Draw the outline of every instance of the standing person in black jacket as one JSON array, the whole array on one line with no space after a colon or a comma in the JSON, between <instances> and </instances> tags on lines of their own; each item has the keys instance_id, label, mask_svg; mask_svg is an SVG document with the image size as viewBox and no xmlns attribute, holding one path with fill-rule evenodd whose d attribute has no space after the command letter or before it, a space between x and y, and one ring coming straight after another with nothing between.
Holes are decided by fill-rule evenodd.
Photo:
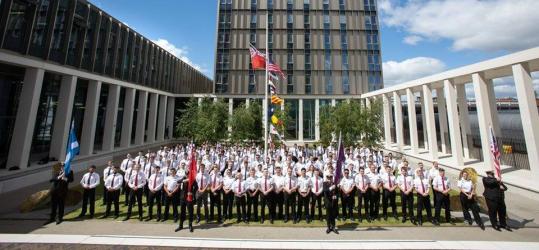
<instances>
[{"instance_id":1,"label":"standing person in black jacket","mask_svg":"<svg viewBox=\"0 0 539 250\"><path fill-rule=\"evenodd\" d=\"M495 177L493 171L486 171L487 176L482 179L484 187L484 195L488 209L489 218L493 228L499 232L501 227L511 232L511 228L507 225L506 218L507 214L506 211L506 207L504 199L505 198L504 193L507 189L507 186L503 183L499 177Z\"/></svg>"},{"instance_id":2,"label":"standing person in black jacket","mask_svg":"<svg viewBox=\"0 0 539 250\"><path fill-rule=\"evenodd\" d=\"M67 196L68 190L68 183L74 182L73 173L71 169L68 174L65 174L64 169L64 163L60 163L59 169L53 169L53 174L50 180L52 186L50 190L51 198L51 210L50 219L44 224L48 224L56 220L56 224L60 224L63 220L65 200Z\"/></svg>"},{"instance_id":3,"label":"standing person in black jacket","mask_svg":"<svg viewBox=\"0 0 539 250\"><path fill-rule=\"evenodd\" d=\"M336 228L336 219L338 211L338 197L337 199L338 191L337 186L333 182L333 175L329 173L326 177L326 181L323 184L323 188L324 202L326 210L326 218L327 226L326 233L328 234L332 231L338 234L338 230Z\"/></svg>"}]
</instances>

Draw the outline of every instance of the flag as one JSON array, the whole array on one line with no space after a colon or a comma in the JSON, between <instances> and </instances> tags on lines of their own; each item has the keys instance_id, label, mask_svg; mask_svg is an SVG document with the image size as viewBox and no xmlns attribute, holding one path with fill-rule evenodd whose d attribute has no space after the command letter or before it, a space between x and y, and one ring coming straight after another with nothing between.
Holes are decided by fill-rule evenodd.
<instances>
[{"instance_id":1,"label":"flag","mask_svg":"<svg viewBox=\"0 0 539 250\"><path fill-rule=\"evenodd\" d=\"M341 138L341 132L339 135L339 146L338 150L336 167L335 172L334 181L337 185L338 184L342 176L342 170L345 159L344 151L344 147Z\"/></svg>"},{"instance_id":2,"label":"flag","mask_svg":"<svg viewBox=\"0 0 539 250\"><path fill-rule=\"evenodd\" d=\"M268 72L268 79L271 80L276 80L276 81L280 79L278 77L275 73L271 72Z\"/></svg>"},{"instance_id":3,"label":"flag","mask_svg":"<svg viewBox=\"0 0 539 250\"><path fill-rule=\"evenodd\" d=\"M494 168L497 176L501 178L501 165L500 160L501 152L500 154L498 143L493 130L492 126L490 126L490 149L492 157L494 161Z\"/></svg>"},{"instance_id":4,"label":"flag","mask_svg":"<svg viewBox=\"0 0 539 250\"><path fill-rule=\"evenodd\" d=\"M70 164L75 155L78 155L80 150L79 144L77 140L74 126L74 122L72 121L67 147L65 160L64 165L64 172L66 175L70 173L71 169L70 168Z\"/></svg>"},{"instance_id":5,"label":"flag","mask_svg":"<svg viewBox=\"0 0 539 250\"><path fill-rule=\"evenodd\" d=\"M270 72L274 72L276 73L284 79L286 79L285 75L281 69L278 65L274 63L270 60L268 64L268 71Z\"/></svg>"},{"instance_id":6,"label":"flag","mask_svg":"<svg viewBox=\"0 0 539 250\"><path fill-rule=\"evenodd\" d=\"M257 69L265 69L266 64L265 61L266 59L265 54L262 53L258 50L251 44L250 45L249 49L250 53L252 68L256 70Z\"/></svg>"},{"instance_id":7,"label":"flag","mask_svg":"<svg viewBox=\"0 0 539 250\"><path fill-rule=\"evenodd\" d=\"M271 79L269 79L268 82L269 88L271 95L275 95L276 93L276 87Z\"/></svg>"},{"instance_id":8,"label":"flag","mask_svg":"<svg viewBox=\"0 0 539 250\"><path fill-rule=\"evenodd\" d=\"M276 125L280 123L280 121L277 116L273 115L271 117L271 122Z\"/></svg>"},{"instance_id":9,"label":"flag","mask_svg":"<svg viewBox=\"0 0 539 250\"><path fill-rule=\"evenodd\" d=\"M272 134L276 135L279 139L279 140L283 140L281 138L281 136L277 130L274 126L270 124L270 134Z\"/></svg>"},{"instance_id":10,"label":"flag","mask_svg":"<svg viewBox=\"0 0 539 250\"><path fill-rule=\"evenodd\" d=\"M268 117L272 117L274 113L274 107L269 107L268 113Z\"/></svg>"},{"instance_id":11,"label":"flag","mask_svg":"<svg viewBox=\"0 0 539 250\"><path fill-rule=\"evenodd\" d=\"M189 168L188 179L188 190L187 201L189 202L193 201L193 198L192 187L195 181L197 172L197 164L195 150L193 146L191 154L191 159Z\"/></svg>"},{"instance_id":12,"label":"flag","mask_svg":"<svg viewBox=\"0 0 539 250\"><path fill-rule=\"evenodd\" d=\"M280 105L284 103L284 100L280 98L276 95L272 95L271 98L271 103L274 104Z\"/></svg>"}]
</instances>

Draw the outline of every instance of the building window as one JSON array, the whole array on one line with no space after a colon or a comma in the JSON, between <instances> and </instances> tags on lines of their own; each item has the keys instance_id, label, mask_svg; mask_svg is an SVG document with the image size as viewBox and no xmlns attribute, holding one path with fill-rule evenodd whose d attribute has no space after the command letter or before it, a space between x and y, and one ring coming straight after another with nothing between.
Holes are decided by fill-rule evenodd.
<instances>
[{"instance_id":1,"label":"building window","mask_svg":"<svg viewBox=\"0 0 539 250\"><path fill-rule=\"evenodd\" d=\"M325 86L326 94L333 94L333 89L332 74L330 70L325 70L324 73L324 77L326 85Z\"/></svg>"},{"instance_id":2,"label":"building window","mask_svg":"<svg viewBox=\"0 0 539 250\"><path fill-rule=\"evenodd\" d=\"M49 17L52 7L50 4L50 0L42 0L38 8L35 20L33 32L31 41L30 54L37 57L43 57L45 42L46 37L49 32L48 30L49 24Z\"/></svg>"},{"instance_id":3,"label":"building window","mask_svg":"<svg viewBox=\"0 0 539 250\"><path fill-rule=\"evenodd\" d=\"M315 100L311 99L304 99L303 102L303 139L306 140L314 140L315 138Z\"/></svg>"},{"instance_id":4,"label":"building window","mask_svg":"<svg viewBox=\"0 0 539 250\"><path fill-rule=\"evenodd\" d=\"M368 65L369 71L380 71L380 63L379 54L368 54Z\"/></svg>"},{"instance_id":5,"label":"building window","mask_svg":"<svg viewBox=\"0 0 539 250\"><path fill-rule=\"evenodd\" d=\"M255 85L256 87L255 81L255 77L254 72L255 71L251 70L250 69L249 76L248 93L251 94L255 92Z\"/></svg>"},{"instance_id":6,"label":"building window","mask_svg":"<svg viewBox=\"0 0 539 250\"><path fill-rule=\"evenodd\" d=\"M368 77L368 91L374 91L382 88L382 80L380 72L369 72Z\"/></svg>"},{"instance_id":7,"label":"building window","mask_svg":"<svg viewBox=\"0 0 539 250\"><path fill-rule=\"evenodd\" d=\"M285 138L288 139L292 140L296 140L298 139L298 135L299 113L299 100L295 99L287 99L289 100L285 100L285 104L289 105L289 113L290 121L286 126L286 133Z\"/></svg>"}]
</instances>

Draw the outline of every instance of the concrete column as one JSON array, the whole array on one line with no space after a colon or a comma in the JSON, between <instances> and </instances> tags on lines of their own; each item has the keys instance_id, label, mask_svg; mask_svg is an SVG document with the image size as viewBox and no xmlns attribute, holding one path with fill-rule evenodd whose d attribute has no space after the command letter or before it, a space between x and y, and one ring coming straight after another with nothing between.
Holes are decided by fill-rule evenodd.
<instances>
[{"instance_id":1,"label":"concrete column","mask_svg":"<svg viewBox=\"0 0 539 250\"><path fill-rule=\"evenodd\" d=\"M144 91L140 91L139 93L138 102L138 108L136 125L135 136L135 145L143 145L144 143L144 138L146 127L145 129L146 117L146 113L148 97L148 92Z\"/></svg>"},{"instance_id":2,"label":"concrete column","mask_svg":"<svg viewBox=\"0 0 539 250\"><path fill-rule=\"evenodd\" d=\"M447 154L448 150L447 149L448 142L447 141L445 135L448 131L447 119L446 98L445 99L443 88L440 88L436 90L437 94L437 100L438 114L440 129L440 134L442 150L442 153Z\"/></svg>"},{"instance_id":3,"label":"concrete column","mask_svg":"<svg viewBox=\"0 0 539 250\"><path fill-rule=\"evenodd\" d=\"M464 158L469 159L470 157L470 152L469 148L467 135L471 133L471 129L469 119L469 115L468 106L465 88L465 84L456 85L457 94L457 98L459 113L459 119L463 148L464 154Z\"/></svg>"},{"instance_id":4,"label":"concrete column","mask_svg":"<svg viewBox=\"0 0 539 250\"><path fill-rule=\"evenodd\" d=\"M368 110L370 107L371 102L370 98L365 98L365 106Z\"/></svg>"},{"instance_id":5,"label":"concrete column","mask_svg":"<svg viewBox=\"0 0 539 250\"><path fill-rule=\"evenodd\" d=\"M527 65L519 64L514 64L512 68L515 83L522 123L525 138L528 157L530 163L530 167L533 177L539 176L539 167L537 164L539 161L539 130L536 128L539 123L539 118L534 91L533 83L528 66Z\"/></svg>"},{"instance_id":6,"label":"concrete column","mask_svg":"<svg viewBox=\"0 0 539 250\"><path fill-rule=\"evenodd\" d=\"M331 106L335 107L336 105L336 100L335 99L331 99Z\"/></svg>"},{"instance_id":7,"label":"concrete column","mask_svg":"<svg viewBox=\"0 0 539 250\"><path fill-rule=\"evenodd\" d=\"M125 148L129 147L131 144L132 125L133 121L134 111L134 106L136 90L132 88L126 88L125 95L122 124L121 135L121 140L120 147Z\"/></svg>"},{"instance_id":8,"label":"concrete column","mask_svg":"<svg viewBox=\"0 0 539 250\"><path fill-rule=\"evenodd\" d=\"M298 122L299 120L298 129L298 141L302 142L303 140L303 125L304 127L303 120L303 99L299 99L298 102L298 115L299 113Z\"/></svg>"},{"instance_id":9,"label":"concrete column","mask_svg":"<svg viewBox=\"0 0 539 250\"><path fill-rule=\"evenodd\" d=\"M169 140L173 139L173 134L175 126L174 127L175 117L175 98L169 96L167 99L168 104L167 108L167 112L166 127L167 127L166 131L167 131L166 135Z\"/></svg>"},{"instance_id":10,"label":"concrete column","mask_svg":"<svg viewBox=\"0 0 539 250\"><path fill-rule=\"evenodd\" d=\"M98 111L100 96L102 82L100 81L91 80L89 82L86 100L85 113L84 111L83 128L81 138L80 155L91 155L93 152Z\"/></svg>"},{"instance_id":11,"label":"concrete column","mask_svg":"<svg viewBox=\"0 0 539 250\"><path fill-rule=\"evenodd\" d=\"M501 129L499 123L499 119L497 109L497 103L495 94L494 87L493 79L488 79L487 82L487 86L489 99L489 103L491 111L492 121L492 126L494 131L496 135L501 135Z\"/></svg>"},{"instance_id":12,"label":"concrete column","mask_svg":"<svg viewBox=\"0 0 539 250\"><path fill-rule=\"evenodd\" d=\"M416 106L415 105L416 101L415 96L413 92L409 87L406 91L407 99L408 113L409 127L411 150L413 154L417 154L419 146L418 145L417 124L416 110Z\"/></svg>"},{"instance_id":13,"label":"concrete column","mask_svg":"<svg viewBox=\"0 0 539 250\"><path fill-rule=\"evenodd\" d=\"M394 107L395 121L396 139L397 145L397 149L401 150L402 149L404 144L403 129L403 121L402 108L401 97L399 93L397 92L393 92L393 98L395 109Z\"/></svg>"},{"instance_id":14,"label":"concrete column","mask_svg":"<svg viewBox=\"0 0 539 250\"><path fill-rule=\"evenodd\" d=\"M250 98L246 98L245 102L246 100L245 104L246 102L246 107L248 108L250 104Z\"/></svg>"},{"instance_id":15,"label":"concrete column","mask_svg":"<svg viewBox=\"0 0 539 250\"><path fill-rule=\"evenodd\" d=\"M320 139L320 108L319 99L316 99L315 102L315 141L319 141Z\"/></svg>"},{"instance_id":16,"label":"concrete column","mask_svg":"<svg viewBox=\"0 0 539 250\"><path fill-rule=\"evenodd\" d=\"M455 87L453 83L449 80L444 80L444 90L447 102L448 119L449 125L449 131L451 140L451 150L453 159L459 168L464 165L463 157L463 153L461 139L461 135L459 123L457 104L457 95Z\"/></svg>"},{"instance_id":17,"label":"concrete column","mask_svg":"<svg viewBox=\"0 0 539 250\"><path fill-rule=\"evenodd\" d=\"M232 116L233 114L233 98L229 98L228 108L229 114L229 116ZM265 115L262 116L263 124L263 129L265 129L266 123L264 120L265 119ZM232 132L232 128L229 124L228 126L228 131L229 133ZM265 99L263 99L263 113L265 110Z\"/></svg>"},{"instance_id":18,"label":"concrete column","mask_svg":"<svg viewBox=\"0 0 539 250\"><path fill-rule=\"evenodd\" d=\"M424 149L427 150L429 149L428 146L427 130L425 110L424 100L424 98L425 100L423 91L420 91L420 98L421 116L422 128L423 135Z\"/></svg>"},{"instance_id":19,"label":"concrete column","mask_svg":"<svg viewBox=\"0 0 539 250\"><path fill-rule=\"evenodd\" d=\"M37 113L39 105L44 73L44 69L30 68L26 68L22 89L17 110L15 124L9 150L7 164L7 168L17 166L21 169L24 169L28 167L28 161L30 153L36 120Z\"/></svg>"},{"instance_id":20,"label":"concrete column","mask_svg":"<svg viewBox=\"0 0 539 250\"><path fill-rule=\"evenodd\" d=\"M155 93L151 93L150 96L150 103L149 112L148 123L147 134L146 143L151 143L155 142L156 134L156 124L157 120L158 104L158 99L160 99L159 95Z\"/></svg>"},{"instance_id":21,"label":"concrete column","mask_svg":"<svg viewBox=\"0 0 539 250\"><path fill-rule=\"evenodd\" d=\"M436 134L436 130L434 114L433 100L432 95L432 91L430 87L426 84L422 86L423 94L425 98L424 101L424 105L426 125L429 152L432 160L438 160L438 152Z\"/></svg>"},{"instance_id":22,"label":"concrete column","mask_svg":"<svg viewBox=\"0 0 539 250\"><path fill-rule=\"evenodd\" d=\"M483 157L483 161L485 165L489 169L493 167L493 162L490 153L489 132L489 128L492 124L492 118L489 101L487 82L484 77L483 73L476 73L472 75L472 79L474 88L475 98L477 110L477 115L480 134L481 138L481 142Z\"/></svg>"},{"instance_id":23,"label":"concrete column","mask_svg":"<svg viewBox=\"0 0 539 250\"><path fill-rule=\"evenodd\" d=\"M158 114L158 118L157 137L157 141L162 141L164 140L165 132L165 126L167 114L167 96L161 95L160 94L159 101Z\"/></svg>"},{"instance_id":24,"label":"concrete column","mask_svg":"<svg viewBox=\"0 0 539 250\"><path fill-rule=\"evenodd\" d=\"M198 105L201 105L203 98L201 97L199 97L197 101L198 101Z\"/></svg>"},{"instance_id":25,"label":"concrete column","mask_svg":"<svg viewBox=\"0 0 539 250\"><path fill-rule=\"evenodd\" d=\"M118 110L120 93L121 87L118 85L114 85L110 84L108 94L106 111L105 118L105 126L104 130L102 151L106 152L111 151L114 149L115 136Z\"/></svg>"},{"instance_id":26,"label":"concrete column","mask_svg":"<svg viewBox=\"0 0 539 250\"><path fill-rule=\"evenodd\" d=\"M389 99L387 95L388 94L382 94L383 102L384 130L385 140L385 144L386 148L390 148L391 144L391 140L390 121L390 115L391 117L390 110L390 106Z\"/></svg>"},{"instance_id":27,"label":"concrete column","mask_svg":"<svg viewBox=\"0 0 539 250\"><path fill-rule=\"evenodd\" d=\"M50 147L50 151L49 156L57 159L63 161L65 158L70 127L72 120L72 112L74 99L76 90L77 80L76 76L66 75L62 77L57 108L55 114L53 128L53 132Z\"/></svg>"}]
</instances>

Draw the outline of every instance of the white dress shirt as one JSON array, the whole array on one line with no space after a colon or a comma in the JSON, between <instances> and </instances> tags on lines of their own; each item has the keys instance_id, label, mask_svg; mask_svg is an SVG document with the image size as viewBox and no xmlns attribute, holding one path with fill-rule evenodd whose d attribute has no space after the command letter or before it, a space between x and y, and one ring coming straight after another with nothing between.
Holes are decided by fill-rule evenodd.
<instances>
[{"instance_id":1,"label":"white dress shirt","mask_svg":"<svg viewBox=\"0 0 539 250\"><path fill-rule=\"evenodd\" d=\"M312 185L311 190L313 193L320 194L323 190L323 178L318 176L314 176L316 177L311 177L311 183Z\"/></svg>"},{"instance_id":2,"label":"white dress shirt","mask_svg":"<svg viewBox=\"0 0 539 250\"><path fill-rule=\"evenodd\" d=\"M459 180L457 185L460 189L466 193L471 193L473 188L473 182L470 180L460 179L462 180Z\"/></svg>"},{"instance_id":3,"label":"white dress shirt","mask_svg":"<svg viewBox=\"0 0 539 250\"><path fill-rule=\"evenodd\" d=\"M159 173L153 173L148 180L148 186L149 190L155 192L161 190L161 189L163 186L164 180L163 176Z\"/></svg>"},{"instance_id":4,"label":"white dress shirt","mask_svg":"<svg viewBox=\"0 0 539 250\"><path fill-rule=\"evenodd\" d=\"M83 187L92 189L96 187L100 183L100 179L99 174L95 173L96 172L92 173L87 172L89 173L84 174L80 182Z\"/></svg>"},{"instance_id":5,"label":"white dress shirt","mask_svg":"<svg viewBox=\"0 0 539 250\"><path fill-rule=\"evenodd\" d=\"M167 189L170 192L172 192L181 184L177 182L181 181L180 180L180 178L176 176L167 176L164 181L164 185Z\"/></svg>"},{"instance_id":6,"label":"white dress shirt","mask_svg":"<svg viewBox=\"0 0 539 250\"><path fill-rule=\"evenodd\" d=\"M310 189L311 185L311 181L310 179L306 177L301 177L301 176L297 178L298 186L298 190L300 193L304 193L308 191Z\"/></svg>"},{"instance_id":7,"label":"white dress shirt","mask_svg":"<svg viewBox=\"0 0 539 250\"><path fill-rule=\"evenodd\" d=\"M416 177L414 180L414 187L418 192L420 191L423 193L428 193L429 191L429 180L426 178L420 179L422 178Z\"/></svg>"},{"instance_id":8,"label":"white dress shirt","mask_svg":"<svg viewBox=\"0 0 539 250\"><path fill-rule=\"evenodd\" d=\"M136 187L139 189L144 187L147 181L145 176L143 172L141 171L133 171L133 172L130 179L129 180L128 184L130 188L134 189Z\"/></svg>"},{"instance_id":9,"label":"white dress shirt","mask_svg":"<svg viewBox=\"0 0 539 250\"><path fill-rule=\"evenodd\" d=\"M209 178L210 178L208 174L205 173L203 174L199 172L196 176L196 181L199 189L205 189L209 186L210 182Z\"/></svg>"},{"instance_id":10,"label":"white dress shirt","mask_svg":"<svg viewBox=\"0 0 539 250\"><path fill-rule=\"evenodd\" d=\"M448 177L446 176L443 177L439 175L437 175L433 180L432 184L433 188L435 188L439 190L445 190L443 191L450 189L450 182Z\"/></svg>"},{"instance_id":11,"label":"white dress shirt","mask_svg":"<svg viewBox=\"0 0 539 250\"><path fill-rule=\"evenodd\" d=\"M108 189L119 190L123 183L123 178L121 174L117 173L116 174L112 173L107 177L107 178L105 181L105 187Z\"/></svg>"},{"instance_id":12,"label":"white dress shirt","mask_svg":"<svg viewBox=\"0 0 539 250\"><path fill-rule=\"evenodd\" d=\"M273 187L274 183L274 180L269 176L265 177L263 177L258 179L258 185L260 189L262 192L266 192Z\"/></svg>"},{"instance_id":13,"label":"white dress shirt","mask_svg":"<svg viewBox=\"0 0 539 250\"><path fill-rule=\"evenodd\" d=\"M399 189L404 192L411 190L413 187L413 180L411 176L409 176L403 177L405 176L401 175L397 178L398 186L399 184Z\"/></svg>"},{"instance_id":14,"label":"white dress shirt","mask_svg":"<svg viewBox=\"0 0 539 250\"><path fill-rule=\"evenodd\" d=\"M232 185L232 189L235 195L239 197L245 194L245 193L247 189L247 185L246 181L245 181L241 179L238 179L234 181Z\"/></svg>"}]
</instances>

